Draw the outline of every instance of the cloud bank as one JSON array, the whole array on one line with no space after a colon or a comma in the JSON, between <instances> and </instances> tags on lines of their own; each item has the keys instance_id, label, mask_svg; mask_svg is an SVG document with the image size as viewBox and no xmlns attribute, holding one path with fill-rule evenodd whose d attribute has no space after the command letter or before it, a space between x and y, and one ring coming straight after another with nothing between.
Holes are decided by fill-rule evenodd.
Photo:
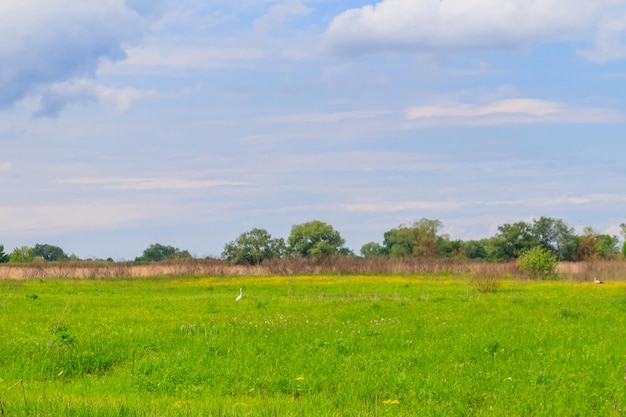
<instances>
[{"instance_id":1,"label":"cloud bank","mask_svg":"<svg viewBox=\"0 0 626 417\"><path fill-rule=\"evenodd\" d=\"M588 58L600 61L626 57L626 48L622 39L626 29L626 6L623 1L611 0L509 0L505 1L499 0L383 0L375 5L347 10L333 19L323 37L324 45L336 54L356 54L403 50L424 52L435 51L454 51L471 49L516 48L538 41L562 41L566 40L593 44L592 49L580 53Z\"/></svg>"}]
</instances>

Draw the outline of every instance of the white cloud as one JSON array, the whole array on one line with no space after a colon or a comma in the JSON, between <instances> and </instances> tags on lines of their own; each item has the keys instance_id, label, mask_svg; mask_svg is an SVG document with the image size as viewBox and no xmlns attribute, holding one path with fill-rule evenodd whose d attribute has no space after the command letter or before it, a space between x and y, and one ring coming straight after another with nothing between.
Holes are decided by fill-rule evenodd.
<instances>
[{"instance_id":1,"label":"white cloud","mask_svg":"<svg viewBox=\"0 0 626 417\"><path fill-rule=\"evenodd\" d=\"M562 111L564 106L559 103L534 99L506 99L484 105L454 104L447 106L414 107L407 109L406 114L408 119L414 119L422 117L471 117L484 116L496 113L513 114L525 114L543 117Z\"/></svg>"},{"instance_id":2,"label":"white cloud","mask_svg":"<svg viewBox=\"0 0 626 417\"><path fill-rule=\"evenodd\" d=\"M48 85L69 82L94 76L98 66L105 60L116 61L126 58L123 46L138 41L146 28L145 21L136 11L146 9L136 0L137 10L128 8L124 0L47 0L43 2L36 0L6 0L0 3L0 37L4 40L0 45L0 108L12 106L16 102ZM56 102L60 97L43 98L49 101L47 110L52 114L62 108L63 104Z\"/></svg>"},{"instance_id":3,"label":"white cloud","mask_svg":"<svg viewBox=\"0 0 626 417\"><path fill-rule=\"evenodd\" d=\"M334 18L324 36L324 44L333 52L343 54L353 54L397 50L424 51L452 51L470 49L501 48L516 48L538 41L553 41L570 40L596 43L588 55L598 60L624 57L626 53L621 37L626 31L626 6L623 1L613 0L472 0L383 0L376 4L348 10Z\"/></svg>"},{"instance_id":4,"label":"white cloud","mask_svg":"<svg viewBox=\"0 0 626 417\"><path fill-rule=\"evenodd\" d=\"M592 61L603 63L610 60L620 60L626 58L626 42L624 41L626 33L626 15L625 6L621 5L622 9L621 13L607 14L602 21L595 35L594 43L594 47L587 50L580 50L578 54Z\"/></svg>"},{"instance_id":5,"label":"white cloud","mask_svg":"<svg viewBox=\"0 0 626 417\"><path fill-rule=\"evenodd\" d=\"M410 107L405 110L405 116L409 123L407 127L442 125L489 125L539 123L602 123L622 120L623 116L614 110L603 108L572 108L562 103L537 99L525 98L511 98L482 103L473 103L473 104L454 102L442 105L420 106Z\"/></svg>"}]
</instances>

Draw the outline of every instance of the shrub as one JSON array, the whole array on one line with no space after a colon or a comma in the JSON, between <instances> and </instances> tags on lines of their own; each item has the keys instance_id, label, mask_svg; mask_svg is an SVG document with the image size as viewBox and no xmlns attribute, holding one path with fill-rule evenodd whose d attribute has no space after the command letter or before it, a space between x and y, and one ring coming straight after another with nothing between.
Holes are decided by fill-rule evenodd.
<instances>
[{"instance_id":1,"label":"shrub","mask_svg":"<svg viewBox=\"0 0 626 417\"><path fill-rule=\"evenodd\" d=\"M485 273L481 274L478 274L473 277L473 283L477 291L484 293L493 293L497 292L500 287L501 283L501 275L494 273Z\"/></svg>"},{"instance_id":2,"label":"shrub","mask_svg":"<svg viewBox=\"0 0 626 417\"><path fill-rule=\"evenodd\" d=\"M557 259L556 255L553 252L539 246L536 246L525 252L520 256L516 262L516 268L525 275L535 279L557 279L558 275L556 271Z\"/></svg>"}]
</instances>

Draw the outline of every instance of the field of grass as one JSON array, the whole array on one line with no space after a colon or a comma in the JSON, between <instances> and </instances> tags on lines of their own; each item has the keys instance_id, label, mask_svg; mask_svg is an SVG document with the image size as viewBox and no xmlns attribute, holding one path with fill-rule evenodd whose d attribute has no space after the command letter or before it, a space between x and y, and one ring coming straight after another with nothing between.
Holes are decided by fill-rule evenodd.
<instances>
[{"instance_id":1,"label":"field of grass","mask_svg":"<svg viewBox=\"0 0 626 417\"><path fill-rule=\"evenodd\" d=\"M626 411L626 282L605 283L504 281L495 293L478 292L471 278L453 275L302 276L77 280L67 279L0 281L0 416L314 416L622 416ZM243 301L234 302L242 286Z\"/></svg>"}]
</instances>

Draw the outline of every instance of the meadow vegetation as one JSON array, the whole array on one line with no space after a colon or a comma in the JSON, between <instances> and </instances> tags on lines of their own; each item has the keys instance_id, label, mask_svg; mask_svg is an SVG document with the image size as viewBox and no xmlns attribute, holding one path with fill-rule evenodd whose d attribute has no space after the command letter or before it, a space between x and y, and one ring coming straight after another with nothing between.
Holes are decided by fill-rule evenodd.
<instances>
[{"instance_id":1,"label":"meadow vegetation","mask_svg":"<svg viewBox=\"0 0 626 417\"><path fill-rule=\"evenodd\" d=\"M145 278L0 280L0 414L11 416L322 416L432 416L451 415L484 416L622 415L626 404L626 346L623 342L626 316L626 281L607 280L601 285L578 281L524 280L507 273L444 272L427 274L334 274L263 276L168 276ZM234 302L242 287L242 301ZM496 283L488 292L483 285Z\"/></svg>"}]
</instances>

